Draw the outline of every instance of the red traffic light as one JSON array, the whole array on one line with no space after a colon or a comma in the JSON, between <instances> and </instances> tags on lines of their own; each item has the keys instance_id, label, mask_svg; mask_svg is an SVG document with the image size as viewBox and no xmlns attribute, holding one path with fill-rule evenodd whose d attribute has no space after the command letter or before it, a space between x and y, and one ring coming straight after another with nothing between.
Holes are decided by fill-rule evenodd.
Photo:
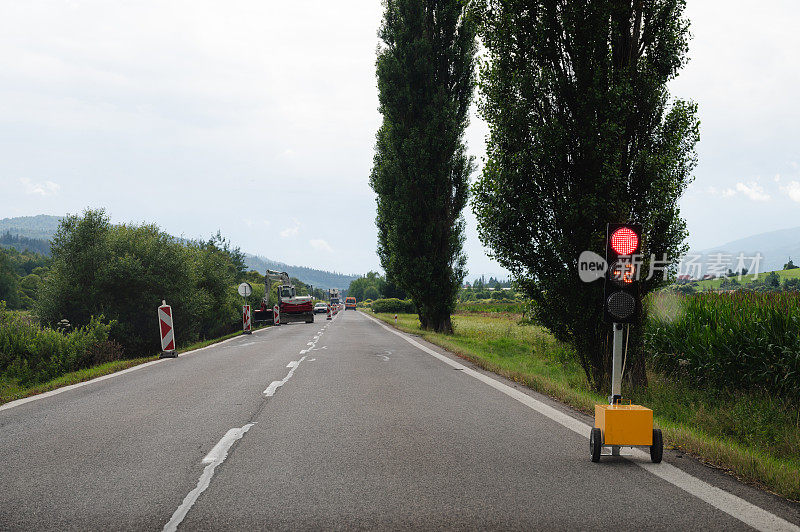
<instances>
[{"instance_id":1,"label":"red traffic light","mask_svg":"<svg viewBox=\"0 0 800 532\"><path fill-rule=\"evenodd\" d=\"M639 246L639 235L631 229L627 227L620 227L611 235L610 242L611 249L619 255L629 255L635 252Z\"/></svg>"}]
</instances>

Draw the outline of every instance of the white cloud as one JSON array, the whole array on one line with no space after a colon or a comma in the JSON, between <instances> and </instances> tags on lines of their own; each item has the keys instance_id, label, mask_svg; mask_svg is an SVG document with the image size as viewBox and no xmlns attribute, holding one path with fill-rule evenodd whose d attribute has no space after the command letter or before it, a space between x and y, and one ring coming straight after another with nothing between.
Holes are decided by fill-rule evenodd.
<instances>
[{"instance_id":1,"label":"white cloud","mask_svg":"<svg viewBox=\"0 0 800 532\"><path fill-rule=\"evenodd\" d=\"M790 199L796 202L800 202L800 182L796 181L790 181L785 187L781 186L781 191L789 196Z\"/></svg>"},{"instance_id":2,"label":"white cloud","mask_svg":"<svg viewBox=\"0 0 800 532\"><path fill-rule=\"evenodd\" d=\"M746 184L741 182L736 184L735 188L729 188L722 191L722 197L731 197L739 193L743 194L753 201L766 201L770 199L770 195L765 192L762 186L755 182L750 182Z\"/></svg>"},{"instance_id":3,"label":"white cloud","mask_svg":"<svg viewBox=\"0 0 800 532\"><path fill-rule=\"evenodd\" d=\"M61 188L59 184L48 180L41 183L33 183L29 178L21 178L19 181L23 186L27 194L37 194L43 196L56 195Z\"/></svg>"},{"instance_id":4,"label":"white cloud","mask_svg":"<svg viewBox=\"0 0 800 532\"><path fill-rule=\"evenodd\" d=\"M299 220L293 219L293 225L284 229L280 233L281 238L288 238L295 237L299 234L300 226Z\"/></svg>"},{"instance_id":5,"label":"white cloud","mask_svg":"<svg viewBox=\"0 0 800 532\"><path fill-rule=\"evenodd\" d=\"M329 244L325 240L321 239L313 239L309 241L309 242L312 247L317 250L322 251L333 252L333 250Z\"/></svg>"}]
</instances>

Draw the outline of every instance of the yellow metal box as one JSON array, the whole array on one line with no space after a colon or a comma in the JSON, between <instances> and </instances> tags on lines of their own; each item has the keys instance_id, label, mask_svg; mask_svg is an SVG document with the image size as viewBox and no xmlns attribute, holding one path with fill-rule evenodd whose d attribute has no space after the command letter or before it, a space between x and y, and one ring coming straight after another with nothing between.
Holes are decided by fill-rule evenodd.
<instances>
[{"instance_id":1,"label":"yellow metal box","mask_svg":"<svg viewBox=\"0 0 800 532\"><path fill-rule=\"evenodd\" d=\"M653 432L653 413L651 409L638 405L618 405L595 405L595 426L601 429L603 436L603 445L643 446L652 446Z\"/></svg>"}]
</instances>

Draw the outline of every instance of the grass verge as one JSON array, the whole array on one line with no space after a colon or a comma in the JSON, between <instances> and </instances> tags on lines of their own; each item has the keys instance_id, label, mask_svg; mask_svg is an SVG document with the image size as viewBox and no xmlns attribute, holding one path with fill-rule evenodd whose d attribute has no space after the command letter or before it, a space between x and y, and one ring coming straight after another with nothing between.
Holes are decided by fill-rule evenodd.
<instances>
[{"instance_id":1,"label":"grass verge","mask_svg":"<svg viewBox=\"0 0 800 532\"><path fill-rule=\"evenodd\" d=\"M634 402L653 408L656 425L663 430L666 446L691 454L707 464L726 471L742 480L792 500L800 501L800 415L796 404L762 394L737 394L696 388L650 373L650 387L635 393L623 390ZM595 403L605 403L605 397L591 390L582 371L569 348L558 342L542 327L520 324L509 316L453 315L455 334L445 335L421 330L416 314L398 314L397 328L420 337L484 368L553 398L593 416ZM394 326L394 314L373 314L384 322Z\"/></svg>"},{"instance_id":2,"label":"grass verge","mask_svg":"<svg viewBox=\"0 0 800 532\"><path fill-rule=\"evenodd\" d=\"M91 367L67 373L49 381L29 386L22 386L14 380L0 376L0 404L54 390L58 388L75 384L120 371L148 362L158 359L160 355L152 355L137 358L114 361ZM179 354L198 349L241 335L241 332L235 332L221 337L197 342L178 350ZM258 330L265 326L253 327L253 330Z\"/></svg>"}]
</instances>

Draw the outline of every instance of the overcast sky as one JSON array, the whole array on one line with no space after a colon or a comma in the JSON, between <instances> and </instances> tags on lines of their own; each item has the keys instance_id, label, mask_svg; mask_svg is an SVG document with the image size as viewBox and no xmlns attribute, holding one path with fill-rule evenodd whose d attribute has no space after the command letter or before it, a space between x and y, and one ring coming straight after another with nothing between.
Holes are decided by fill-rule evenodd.
<instances>
[{"instance_id":1,"label":"overcast sky","mask_svg":"<svg viewBox=\"0 0 800 532\"><path fill-rule=\"evenodd\" d=\"M245 251L291 263L351 273L377 269L374 195L367 184L379 120L374 65L381 5L379 0L266 2L260 1L43 1L3 2L0 37L0 218L25 215L77 213L88 207L105 207L115 222L155 222L171 234L206 238L219 229ZM800 108L796 103L800 79L800 5L795 1L690 0L687 14L692 22L691 62L672 86L673 95L698 102L702 124L696 180L682 202L693 248L702 249L763 231L800 226ZM504 272L487 257L476 236L474 217L467 211L470 278ZM481 160L486 126L475 117L466 136L470 151Z\"/></svg>"}]
</instances>

